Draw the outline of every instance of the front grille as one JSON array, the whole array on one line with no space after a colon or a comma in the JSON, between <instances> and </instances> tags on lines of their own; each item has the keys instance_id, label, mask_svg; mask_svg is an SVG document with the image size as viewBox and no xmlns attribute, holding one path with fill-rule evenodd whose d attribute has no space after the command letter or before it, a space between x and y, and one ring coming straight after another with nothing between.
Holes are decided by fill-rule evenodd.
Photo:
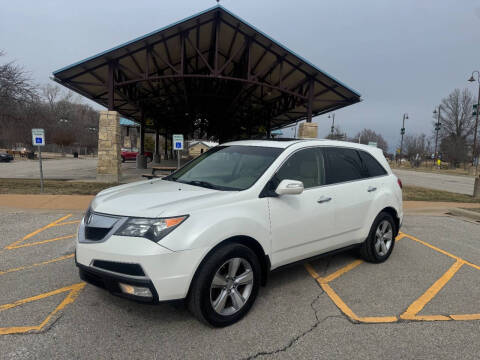
<instances>
[{"instance_id":1,"label":"front grille","mask_svg":"<svg viewBox=\"0 0 480 360\"><path fill-rule=\"evenodd\" d=\"M85 237L87 240L98 241L103 239L108 233L111 229L112 228L106 228L92 227L86 226L85 229Z\"/></svg>"},{"instance_id":2,"label":"front grille","mask_svg":"<svg viewBox=\"0 0 480 360\"><path fill-rule=\"evenodd\" d=\"M139 264L129 263L122 263L109 261L99 260L94 260L93 265L95 267L110 271L127 275L136 276L146 276L142 268Z\"/></svg>"}]
</instances>

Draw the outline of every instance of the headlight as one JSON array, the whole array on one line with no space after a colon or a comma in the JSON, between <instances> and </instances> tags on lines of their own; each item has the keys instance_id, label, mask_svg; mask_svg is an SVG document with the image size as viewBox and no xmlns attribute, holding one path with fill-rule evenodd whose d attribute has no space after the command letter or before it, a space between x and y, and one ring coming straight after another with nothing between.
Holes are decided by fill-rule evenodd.
<instances>
[{"instance_id":1,"label":"headlight","mask_svg":"<svg viewBox=\"0 0 480 360\"><path fill-rule=\"evenodd\" d=\"M147 238L155 242L159 241L169 233L179 226L183 221L187 219L188 215L184 216L169 218L158 218L154 219L148 218L130 218L117 230L116 235L138 237L142 237Z\"/></svg>"}]
</instances>

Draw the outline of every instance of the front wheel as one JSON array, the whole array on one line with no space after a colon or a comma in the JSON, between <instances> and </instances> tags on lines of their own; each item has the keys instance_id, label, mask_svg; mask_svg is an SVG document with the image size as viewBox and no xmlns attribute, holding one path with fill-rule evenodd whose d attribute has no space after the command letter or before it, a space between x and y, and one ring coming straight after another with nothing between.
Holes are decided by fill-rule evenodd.
<instances>
[{"instance_id":1,"label":"front wheel","mask_svg":"<svg viewBox=\"0 0 480 360\"><path fill-rule=\"evenodd\" d=\"M369 234L364 243L362 243L360 250L361 255L366 261L374 263L381 263L388 259L394 249L395 239L394 235L396 232L395 223L393 218L388 212L381 212L376 218L373 223Z\"/></svg>"},{"instance_id":2,"label":"front wheel","mask_svg":"<svg viewBox=\"0 0 480 360\"><path fill-rule=\"evenodd\" d=\"M260 286L260 265L256 254L249 248L240 244L232 243L221 247L208 257L199 270L193 282L187 301L189 309L198 319L215 327L222 327L230 325L238 321L249 311L255 300Z\"/></svg>"}]
</instances>

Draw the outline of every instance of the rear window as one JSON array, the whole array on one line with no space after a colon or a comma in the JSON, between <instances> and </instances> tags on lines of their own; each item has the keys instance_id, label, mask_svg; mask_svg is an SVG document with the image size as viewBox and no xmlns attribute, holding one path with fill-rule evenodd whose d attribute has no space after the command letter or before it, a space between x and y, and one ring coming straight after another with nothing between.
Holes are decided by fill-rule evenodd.
<instances>
[{"instance_id":1,"label":"rear window","mask_svg":"<svg viewBox=\"0 0 480 360\"><path fill-rule=\"evenodd\" d=\"M369 177L373 177L387 175L387 172L384 168L372 155L364 151L359 150L360 157L366 170L367 170Z\"/></svg>"},{"instance_id":2,"label":"rear window","mask_svg":"<svg viewBox=\"0 0 480 360\"><path fill-rule=\"evenodd\" d=\"M353 149L344 148L338 147L340 148L324 148L324 155L326 159L326 184L332 184L363 179L366 176L361 159L357 151Z\"/></svg>"}]
</instances>

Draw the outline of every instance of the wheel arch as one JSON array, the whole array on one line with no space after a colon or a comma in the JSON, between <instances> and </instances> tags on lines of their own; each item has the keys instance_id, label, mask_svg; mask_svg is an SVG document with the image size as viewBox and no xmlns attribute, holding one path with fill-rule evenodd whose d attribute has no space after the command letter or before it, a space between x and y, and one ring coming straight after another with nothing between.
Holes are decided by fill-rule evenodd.
<instances>
[{"instance_id":1,"label":"wheel arch","mask_svg":"<svg viewBox=\"0 0 480 360\"><path fill-rule=\"evenodd\" d=\"M400 220L398 216L398 214L395 208L389 206L382 209L379 213L384 212L389 213L392 217L394 219L395 225L394 237L396 237L398 235L400 226Z\"/></svg>"},{"instance_id":2,"label":"wheel arch","mask_svg":"<svg viewBox=\"0 0 480 360\"><path fill-rule=\"evenodd\" d=\"M231 243L236 243L241 244L251 249L257 256L259 260L261 268L261 284L266 285L271 266L269 256L265 254L265 252L261 244L255 239L249 236L243 235L236 235L228 238L220 242L209 251L203 258L197 267L193 276L190 282L189 289L187 294L189 294L191 289L192 285L198 276L199 271L207 259L219 248Z\"/></svg>"}]
</instances>

